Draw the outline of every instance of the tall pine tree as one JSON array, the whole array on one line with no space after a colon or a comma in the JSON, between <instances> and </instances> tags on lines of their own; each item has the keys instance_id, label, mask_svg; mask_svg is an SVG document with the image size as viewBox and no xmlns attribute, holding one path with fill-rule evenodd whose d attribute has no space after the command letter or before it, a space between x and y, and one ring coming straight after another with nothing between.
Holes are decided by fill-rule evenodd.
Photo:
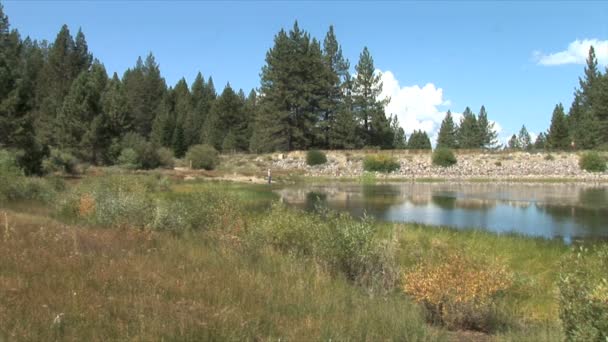
<instances>
[{"instance_id":1,"label":"tall pine tree","mask_svg":"<svg viewBox=\"0 0 608 342\"><path fill-rule=\"evenodd\" d=\"M150 135L155 117L159 111L166 91L166 86L165 81L161 75L159 66L156 62L154 56L150 53L144 62L139 57L135 67L126 71L123 77L123 81L127 97L134 121L134 130L145 137Z\"/></svg>"},{"instance_id":2,"label":"tall pine tree","mask_svg":"<svg viewBox=\"0 0 608 342\"><path fill-rule=\"evenodd\" d=\"M381 75L375 72L374 61L366 46L360 55L359 61L356 67L357 74L353 86L353 100L354 114L358 119L361 126L360 131L365 145L390 148L393 140L390 128L390 124L387 119L384 110L385 106L391 99L379 99L382 89Z\"/></svg>"},{"instance_id":3,"label":"tall pine tree","mask_svg":"<svg viewBox=\"0 0 608 342\"><path fill-rule=\"evenodd\" d=\"M494 128L494 123L489 121L485 107L482 104L478 117L478 125L480 137L479 138L479 148L486 148L490 149L495 147L497 143L497 134Z\"/></svg>"},{"instance_id":4,"label":"tall pine tree","mask_svg":"<svg viewBox=\"0 0 608 342\"><path fill-rule=\"evenodd\" d=\"M552 116L551 124L548 133L547 140L548 144L551 149L560 150L564 150L569 148L570 144L570 140L567 123L563 107L561 103L555 106Z\"/></svg>"},{"instance_id":5,"label":"tall pine tree","mask_svg":"<svg viewBox=\"0 0 608 342\"><path fill-rule=\"evenodd\" d=\"M438 133L437 144L437 148L458 148L458 128L455 124L450 110L448 110L445 117L442 122Z\"/></svg>"},{"instance_id":6,"label":"tall pine tree","mask_svg":"<svg viewBox=\"0 0 608 342\"><path fill-rule=\"evenodd\" d=\"M459 126L458 135L458 144L460 148L469 149L473 149L480 148L480 139L479 126L475 115L468 106L466 107L462 118Z\"/></svg>"}]
</instances>

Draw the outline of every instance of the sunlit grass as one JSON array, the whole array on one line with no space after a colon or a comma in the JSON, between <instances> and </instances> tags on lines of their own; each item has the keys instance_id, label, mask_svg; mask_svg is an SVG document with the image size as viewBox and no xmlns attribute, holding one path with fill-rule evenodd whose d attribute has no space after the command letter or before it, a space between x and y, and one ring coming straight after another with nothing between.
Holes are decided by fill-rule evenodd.
<instances>
[{"instance_id":1,"label":"sunlit grass","mask_svg":"<svg viewBox=\"0 0 608 342\"><path fill-rule=\"evenodd\" d=\"M83 229L73 226L66 226L50 219L10 212L7 216L11 234L0 240L0 292L0 338L14 340L290 340L438 340L442 337L438 330L427 328L418 309L401 293L372 297L343 277L328 274L311 261L293 259L269 248L250 254L232 243L207 234L195 233L180 238L163 232L128 229Z\"/></svg>"},{"instance_id":2,"label":"sunlit grass","mask_svg":"<svg viewBox=\"0 0 608 342\"><path fill-rule=\"evenodd\" d=\"M560 326L557 282L560 261L570 248L561 241L471 230L459 230L411 224L395 224L370 221L364 225L346 216L336 219L330 215L298 212L294 209L270 206L277 198L265 183L259 185L205 181L168 181L160 176L116 176L91 178L71 186L57 198L74 197L72 220L51 220L54 205L39 203L11 205L6 222L0 214L0 340L111 340L120 339L153 340L161 339L176 340L435 340L445 338L445 327L429 325L424 319L426 309L414 303L415 296L407 294L402 283L384 292L373 292L357 279L366 279L372 269L386 271L373 249L363 248L370 235L355 236L356 228L371 232L374 240L388 242L387 256L396 261L391 268L400 274L398 282L416 270L439 270L449 268L445 261L460 255L476 265L475 272L484 275L483 265L495 266L509 274L509 286L500 287L499 316L509 318L490 330L493 338L507 341L530 340L547 341L564 339ZM123 221L126 202L116 207L110 206L123 193L145 196L144 225L132 225L130 220ZM92 219L102 204L109 215ZM424 272L417 278L424 280Z\"/></svg>"}]
</instances>

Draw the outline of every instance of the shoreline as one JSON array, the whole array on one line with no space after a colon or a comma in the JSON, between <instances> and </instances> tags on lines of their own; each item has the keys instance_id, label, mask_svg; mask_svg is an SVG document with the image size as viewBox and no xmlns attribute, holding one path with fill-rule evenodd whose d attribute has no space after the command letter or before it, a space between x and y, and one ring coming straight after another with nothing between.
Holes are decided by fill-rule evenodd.
<instances>
[{"instance_id":1,"label":"shoreline","mask_svg":"<svg viewBox=\"0 0 608 342\"><path fill-rule=\"evenodd\" d=\"M512 183L585 183L608 184L608 172L594 173L581 170L578 164L579 153L575 152L538 153L522 152L487 152L455 151L458 161L456 165L444 168L432 165L430 152L401 150L377 151L354 150L350 151L325 151L327 158L327 164L312 166L306 165L306 151L300 151L257 155L249 154L223 155L221 164L216 173L218 177L228 180L246 177L264 179L269 168L273 171L273 180L284 182L428 182L472 183L489 182ZM400 166L399 170L389 173L368 172L363 170L363 160L366 155L378 153L387 154L398 160Z\"/></svg>"}]
</instances>

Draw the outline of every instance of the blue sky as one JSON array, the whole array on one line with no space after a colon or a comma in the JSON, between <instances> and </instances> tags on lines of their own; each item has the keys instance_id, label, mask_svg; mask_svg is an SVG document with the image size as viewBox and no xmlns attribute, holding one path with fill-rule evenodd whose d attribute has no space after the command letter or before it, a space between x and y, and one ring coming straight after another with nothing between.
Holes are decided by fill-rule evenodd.
<instances>
[{"instance_id":1,"label":"blue sky","mask_svg":"<svg viewBox=\"0 0 608 342\"><path fill-rule=\"evenodd\" d=\"M5 13L9 16L12 27L33 38L53 40L62 24L67 23L74 34L80 26L85 33L91 52L103 62L110 73L116 71L121 75L140 56L153 52L168 83L175 84L182 76L191 82L198 71L213 78L219 92L227 82L246 91L259 86L259 75L266 52L272 45L274 35L282 28L290 28L295 20L315 37L322 39L331 23L353 68L364 45L370 49L377 69L384 73L385 93L393 99L386 111L398 114L406 132L422 127L433 135L447 108L459 113L468 105L476 112L483 103L491 118L499 123L503 138L517 132L523 123L534 133L547 130L554 104L562 101L567 109L583 69L582 60L590 43L595 44L602 65L608 62L608 4L601 1L585 2L380 2L318 2L312 1L290 2L104 1L3 1Z\"/></svg>"}]
</instances>

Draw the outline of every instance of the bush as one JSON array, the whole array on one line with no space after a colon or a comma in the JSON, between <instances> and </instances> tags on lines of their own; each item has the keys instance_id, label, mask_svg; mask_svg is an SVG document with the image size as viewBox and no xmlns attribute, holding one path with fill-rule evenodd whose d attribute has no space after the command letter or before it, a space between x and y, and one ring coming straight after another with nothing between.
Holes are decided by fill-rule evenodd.
<instances>
[{"instance_id":1,"label":"bush","mask_svg":"<svg viewBox=\"0 0 608 342\"><path fill-rule=\"evenodd\" d=\"M560 293L559 298L559 311L567 341L608 341L608 245L589 249L582 247L577 248L564 258L561 264L559 286Z\"/></svg>"},{"instance_id":2,"label":"bush","mask_svg":"<svg viewBox=\"0 0 608 342\"><path fill-rule=\"evenodd\" d=\"M213 170L219 163L219 154L217 150L211 146L206 144L202 145L195 145L191 147L188 151L186 155L186 160L192 163L192 168L197 169Z\"/></svg>"},{"instance_id":3,"label":"bush","mask_svg":"<svg viewBox=\"0 0 608 342\"><path fill-rule=\"evenodd\" d=\"M0 201L7 200L35 200L49 202L53 199L56 192L62 188L63 184L61 180L38 178L33 178L25 177L24 173L18 166L16 156L6 151L0 150Z\"/></svg>"},{"instance_id":4,"label":"bush","mask_svg":"<svg viewBox=\"0 0 608 342\"><path fill-rule=\"evenodd\" d=\"M314 214L295 211L280 204L274 204L270 213L254 224L250 229L247 240L250 246L260 249L266 246L271 246L284 253L302 258L311 258L324 267L330 272L343 274L347 279L372 291L389 291L396 286L399 272L394 256L393 239L388 242L378 241L375 237L375 232L372 221L368 219L356 220L345 214L337 214L329 211L319 214Z\"/></svg>"},{"instance_id":5,"label":"bush","mask_svg":"<svg viewBox=\"0 0 608 342\"><path fill-rule=\"evenodd\" d=\"M400 166L399 162L394 158L388 155L384 154L377 154L375 155L369 155L364 158L363 163L363 167L365 171L391 172L398 170Z\"/></svg>"},{"instance_id":6,"label":"bush","mask_svg":"<svg viewBox=\"0 0 608 342\"><path fill-rule=\"evenodd\" d=\"M121 139L120 146L120 155L126 150L131 150L135 152L135 159L133 158L134 154L130 151L122 160L119 154L117 159L117 163L128 168L139 169L153 169L159 167L161 164L161 158L159 154L159 149L158 145L148 141L142 136L136 133L128 133ZM112 146L112 150L117 147Z\"/></svg>"},{"instance_id":7,"label":"bush","mask_svg":"<svg viewBox=\"0 0 608 342\"><path fill-rule=\"evenodd\" d=\"M131 148L126 148L124 149L123 149L118 157L117 162L121 167L128 169L137 169L139 166L138 156L135 150Z\"/></svg>"},{"instance_id":8,"label":"bush","mask_svg":"<svg viewBox=\"0 0 608 342\"><path fill-rule=\"evenodd\" d=\"M434 323L442 324L449 329L459 330L461 329L491 332L504 328L509 320L508 315L502 313L500 309L500 297L512 284L512 275L504 266L496 264L484 264L460 254L450 256L437 265L421 265L403 276L403 290L426 308L430 320Z\"/></svg>"},{"instance_id":9,"label":"bush","mask_svg":"<svg viewBox=\"0 0 608 342\"><path fill-rule=\"evenodd\" d=\"M78 175L78 161L73 155L68 152L56 149L52 149L49 157L45 158L42 163L44 172L46 173L63 172L70 175Z\"/></svg>"},{"instance_id":10,"label":"bush","mask_svg":"<svg viewBox=\"0 0 608 342\"><path fill-rule=\"evenodd\" d=\"M136 178L127 176L111 176L107 177L87 179L67 193L58 202L58 212L63 218L81 220L93 224L105 226L127 226L144 227L151 216L153 203L150 193L152 189L146 182Z\"/></svg>"},{"instance_id":11,"label":"bush","mask_svg":"<svg viewBox=\"0 0 608 342\"><path fill-rule=\"evenodd\" d=\"M162 147L157 150L157 154L159 157L160 166L164 167L165 168L173 168L174 166L174 155L172 150L168 148L164 147Z\"/></svg>"},{"instance_id":12,"label":"bush","mask_svg":"<svg viewBox=\"0 0 608 342\"><path fill-rule=\"evenodd\" d=\"M606 159L604 158L598 153L594 151L584 153L580 156L579 161L579 167L584 170L591 172L605 172L607 168L606 165Z\"/></svg>"},{"instance_id":13,"label":"bush","mask_svg":"<svg viewBox=\"0 0 608 342\"><path fill-rule=\"evenodd\" d=\"M448 167L453 165L457 163L457 160L452 150L445 148L438 148L433 152L432 157L432 164L437 166Z\"/></svg>"},{"instance_id":14,"label":"bush","mask_svg":"<svg viewBox=\"0 0 608 342\"><path fill-rule=\"evenodd\" d=\"M163 177L121 176L108 176L104 177L88 179L74 188L58 202L57 213L64 218L88 223L93 225L149 228L159 230L163 230L179 233L190 230L218 228L229 229L241 221L235 219L239 202L232 197L220 192L206 190L194 193L180 194L165 194L161 197L156 193L166 188L167 179Z\"/></svg>"},{"instance_id":15,"label":"bush","mask_svg":"<svg viewBox=\"0 0 608 342\"><path fill-rule=\"evenodd\" d=\"M552 161L556 158L551 154L547 154L544 156L544 160L548 161Z\"/></svg>"},{"instance_id":16,"label":"bush","mask_svg":"<svg viewBox=\"0 0 608 342\"><path fill-rule=\"evenodd\" d=\"M326 154L321 151L317 150L309 150L307 153L306 159L308 166L312 166L324 164L327 162Z\"/></svg>"},{"instance_id":17,"label":"bush","mask_svg":"<svg viewBox=\"0 0 608 342\"><path fill-rule=\"evenodd\" d=\"M150 169L154 169L161 166L161 162L160 157L158 153L158 146L151 142L146 142L145 144L141 145L139 149L136 151L138 155L139 163L140 168L147 170Z\"/></svg>"},{"instance_id":18,"label":"bush","mask_svg":"<svg viewBox=\"0 0 608 342\"><path fill-rule=\"evenodd\" d=\"M20 197L20 193L19 189L24 177L23 171L18 167L15 155L5 150L0 150L0 200L11 200Z\"/></svg>"}]
</instances>

